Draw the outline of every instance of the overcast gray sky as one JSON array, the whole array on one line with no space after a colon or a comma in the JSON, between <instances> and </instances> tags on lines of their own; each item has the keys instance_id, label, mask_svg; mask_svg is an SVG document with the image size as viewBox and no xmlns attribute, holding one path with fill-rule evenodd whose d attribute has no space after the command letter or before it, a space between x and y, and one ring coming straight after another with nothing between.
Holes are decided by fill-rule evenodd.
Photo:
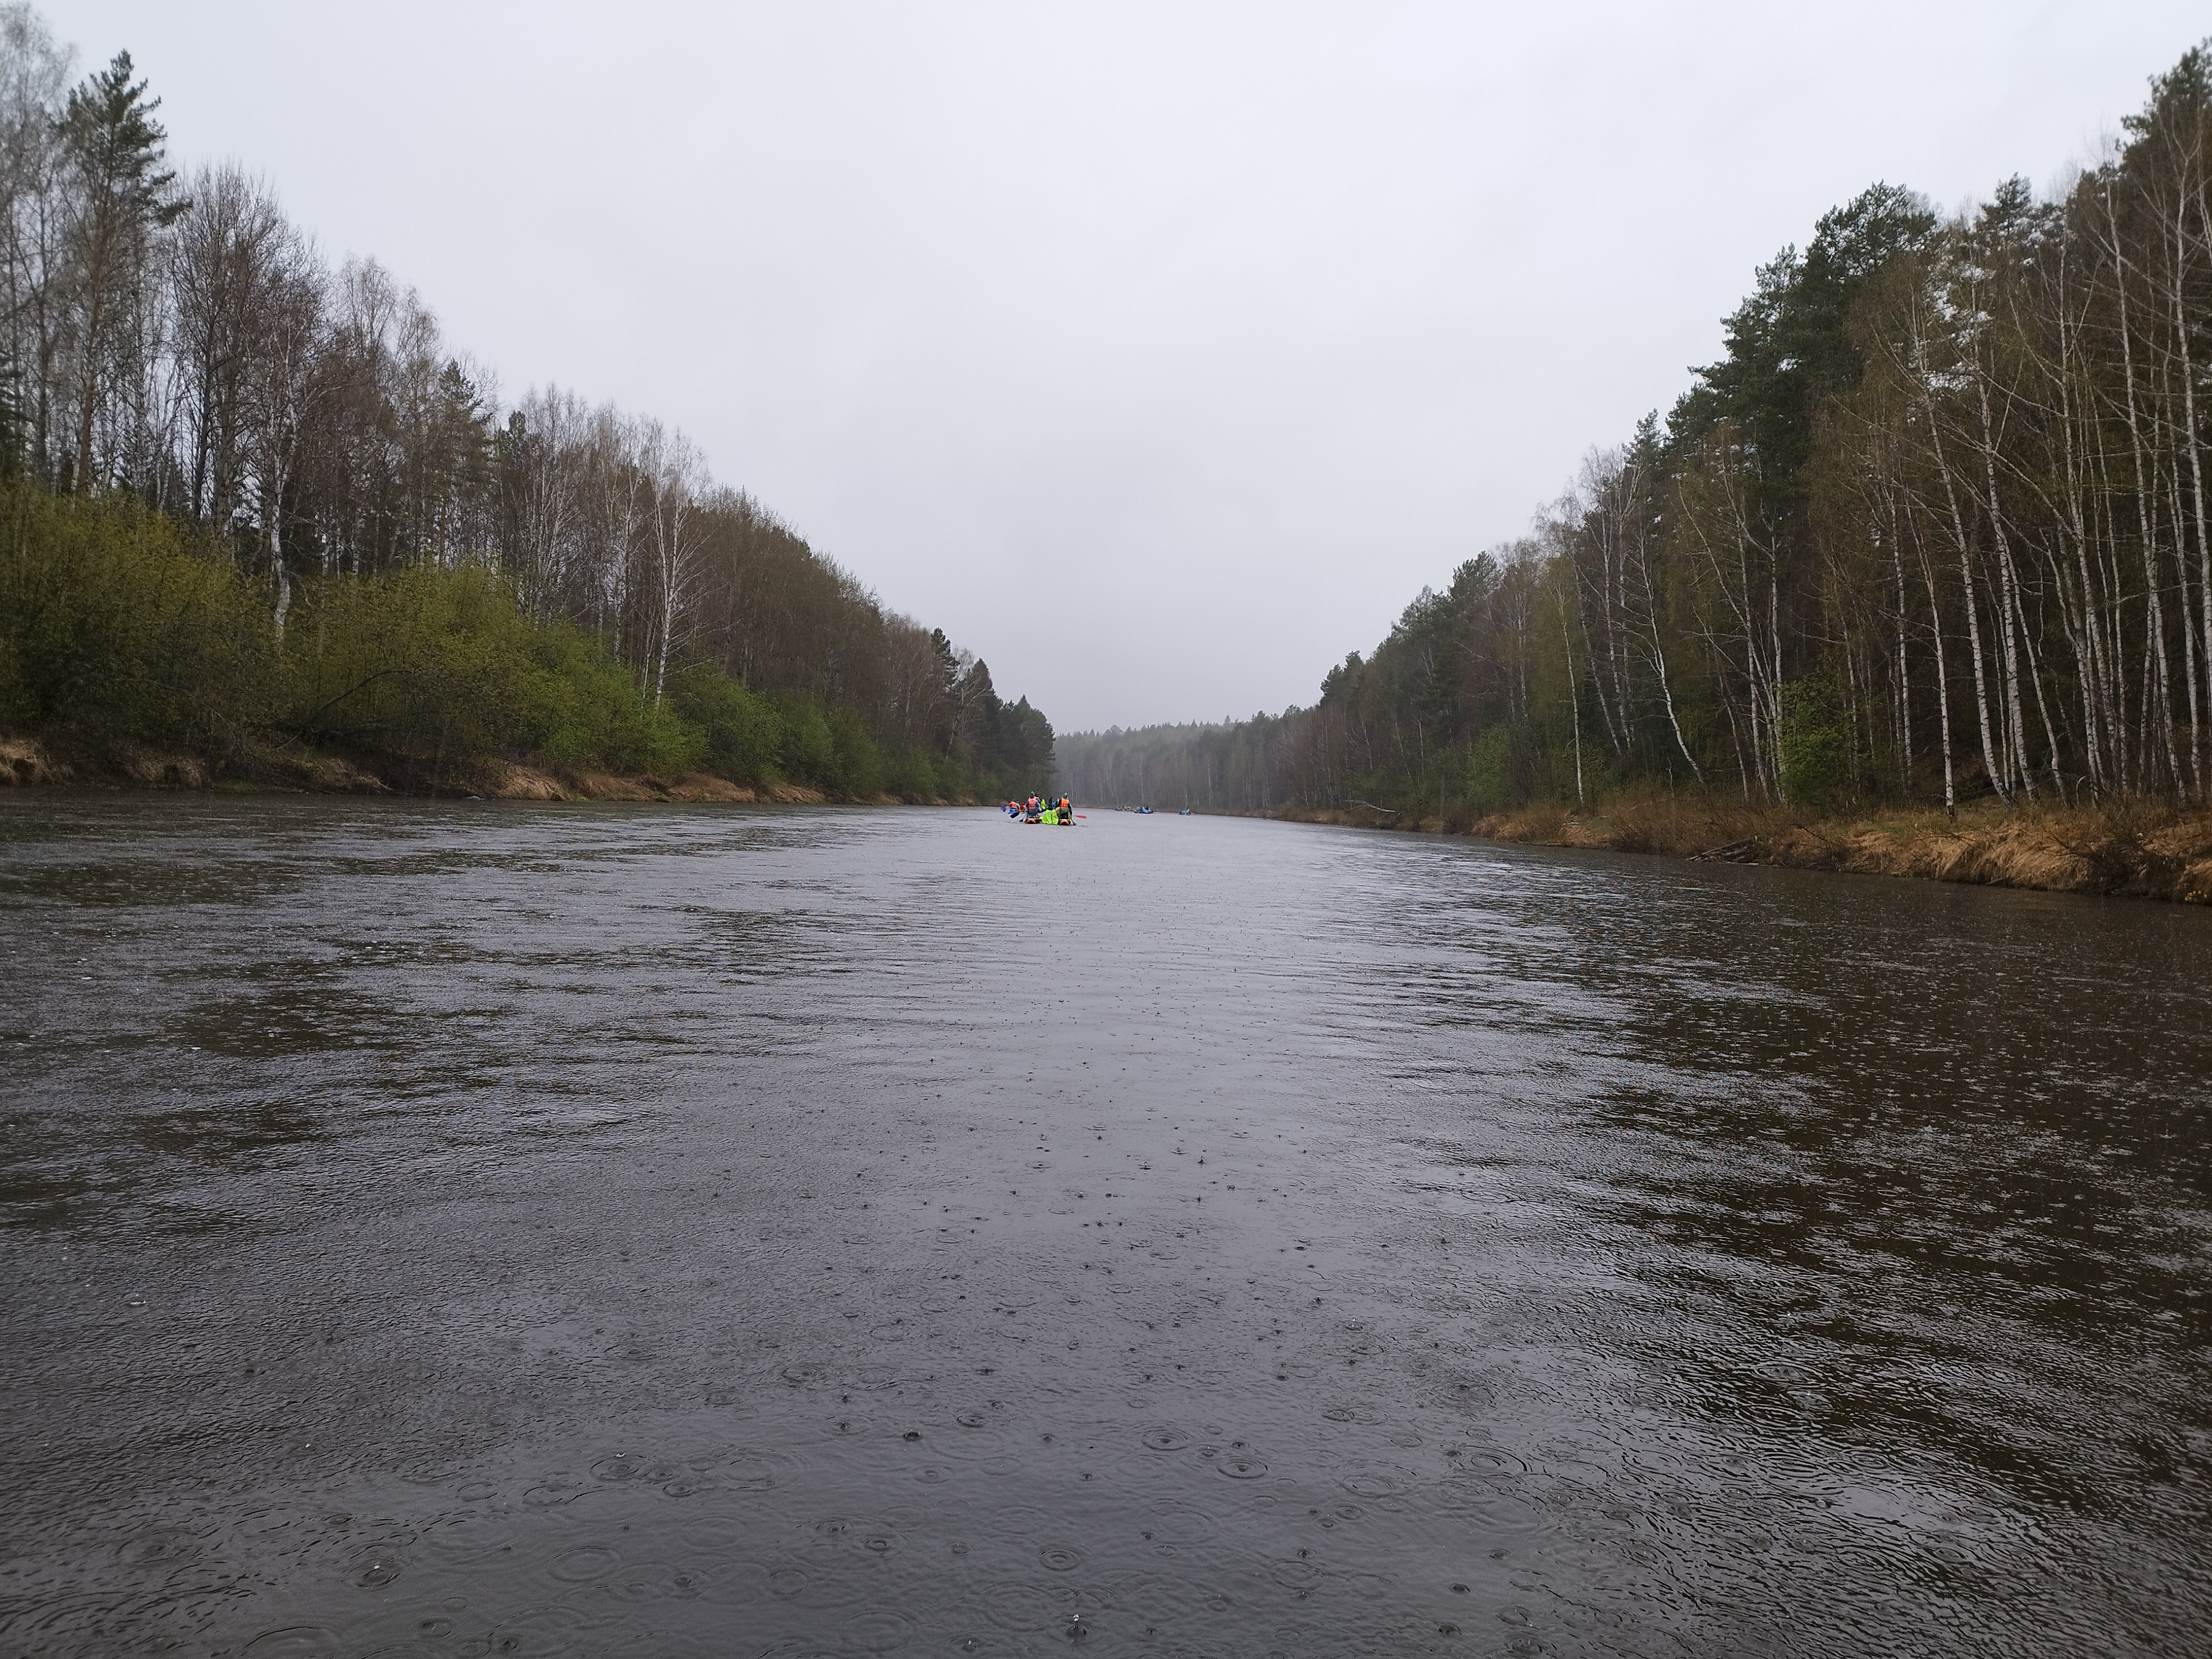
<instances>
[{"instance_id":1,"label":"overcast gray sky","mask_svg":"<svg viewBox=\"0 0 2212 1659\"><path fill-rule=\"evenodd\" d=\"M700 441L720 478L749 489L901 610L946 629L1066 729L1247 714L1310 701L1330 664L1378 639L1412 595L1482 548L1517 534L1593 445L1619 442L1643 411L1671 404L1763 261L1871 180L1903 182L1955 206L2015 171L2047 185L2142 103L2146 82L2212 26L2203 6L2181 3L1423 4L591 4L51 0L45 15L89 66L127 46L160 95L179 161L235 159L265 174L329 255L373 254L415 286L509 394L548 380L675 422Z\"/></svg>"}]
</instances>

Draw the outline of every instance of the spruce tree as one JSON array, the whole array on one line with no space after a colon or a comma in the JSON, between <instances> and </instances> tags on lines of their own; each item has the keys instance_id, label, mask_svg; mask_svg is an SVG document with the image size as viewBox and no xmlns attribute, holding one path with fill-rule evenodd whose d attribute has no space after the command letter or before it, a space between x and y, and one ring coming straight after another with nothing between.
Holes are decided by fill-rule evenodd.
<instances>
[{"instance_id":1,"label":"spruce tree","mask_svg":"<svg viewBox=\"0 0 2212 1659\"><path fill-rule=\"evenodd\" d=\"M170 224L189 207L188 201L167 196L175 174L163 169L167 134L153 116L161 101L145 98L146 82L132 82L132 61L127 50L70 93L58 127L79 185L73 249L79 313L79 423L73 479L76 489L89 492L94 419L113 319L124 307L129 279L144 256L149 233Z\"/></svg>"}]
</instances>

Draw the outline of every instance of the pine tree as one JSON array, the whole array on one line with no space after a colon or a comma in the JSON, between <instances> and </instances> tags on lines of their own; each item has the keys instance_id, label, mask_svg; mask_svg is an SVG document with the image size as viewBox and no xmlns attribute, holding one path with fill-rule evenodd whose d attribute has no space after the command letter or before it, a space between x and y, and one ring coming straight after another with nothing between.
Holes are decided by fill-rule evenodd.
<instances>
[{"instance_id":1,"label":"pine tree","mask_svg":"<svg viewBox=\"0 0 2212 1659\"><path fill-rule=\"evenodd\" d=\"M162 168L167 134L153 116L161 100L145 99L146 82L133 82L131 56L120 51L108 67L71 91L60 125L60 134L80 185L73 249L79 313L79 416L73 481L78 491L90 492L95 418L117 319L126 307L131 284L143 264L149 233L167 226L185 211L190 203L167 196L175 174Z\"/></svg>"}]
</instances>

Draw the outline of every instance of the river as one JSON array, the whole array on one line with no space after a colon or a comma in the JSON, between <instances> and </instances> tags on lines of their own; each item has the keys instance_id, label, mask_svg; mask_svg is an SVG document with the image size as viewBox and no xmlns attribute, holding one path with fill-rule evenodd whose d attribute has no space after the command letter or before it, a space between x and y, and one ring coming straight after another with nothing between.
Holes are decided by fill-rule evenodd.
<instances>
[{"instance_id":1,"label":"river","mask_svg":"<svg viewBox=\"0 0 2212 1659\"><path fill-rule=\"evenodd\" d=\"M983 811L397 804L321 799L21 795L0 802L0 1105L7 1472L0 1528L0 1650L9 1654L1309 1655L2202 1653L2212 1623L2211 915L2180 907L1669 862L1246 821L1103 814L1050 834Z\"/></svg>"}]
</instances>

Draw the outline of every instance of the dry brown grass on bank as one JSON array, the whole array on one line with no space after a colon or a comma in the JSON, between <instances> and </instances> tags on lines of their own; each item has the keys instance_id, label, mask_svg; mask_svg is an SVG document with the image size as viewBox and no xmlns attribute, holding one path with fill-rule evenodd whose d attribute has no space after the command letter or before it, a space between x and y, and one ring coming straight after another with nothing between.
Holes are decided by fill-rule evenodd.
<instances>
[{"instance_id":1,"label":"dry brown grass on bank","mask_svg":"<svg viewBox=\"0 0 2212 1659\"><path fill-rule=\"evenodd\" d=\"M497 799L518 800L560 801L569 798L559 781L547 773L528 766L511 764L500 769L486 781L488 793Z\"/></svg>"},{"instance_id":2,"label":"dry brown grass on bank","mask_svg":"<svg viewBox=\"0 0 2212 1659\"><path fill-rule=\"evenodd\" d=\"M1398 814L1360 802L1334 808L1284 807L1257 815L1297 823L1365 829L1413 829L1417 827L1442 828L1433 821L1426 821L1421 827L1403 820ZM1194 810L1201 816L1251 816L1255 814L1204 808Z\"/></svg>"},{"instance_id":3,"label":"dry brown grass on bank","mask_svg":"<svg viewBox=\"0 0 2212 1659\"><path fill-rule=\"evenodd\" d=\"M1759 812L1725 800L1659 794L1618 797L1601 811L1577 811L1557 804L1540 804L1475 821L1471 832L1491 838L1519 842L1692 856L1754 836L1786 820L1775 812Z\"/></svg>"},{"instance_id":4,"label":"dry brown grass on bank","mask_svg":"<svg viewBox=\"0 0 2212 1659\"><path fill-rule=\"evenodd\" d=\"M1540 806L1479 820L1473 831L1498 841L1663 854L1852 873L1907 877L2045 890L2094 892L2212 903L2212 813L2134 805L2087 808L2024 807L2008 812L1993 801L1963 811L1954 819L1937 811L1905 811L1826 821L1784 809L1761 810L1692 798L1644 797L1610 801L1601 811L1574 813L1559 806Z\"/></svg>"},{"instance_id":5,"label":"dry brown grass on bank","mask_svg":"<svg viewBox=\"0 0 2212 1659\"><path fill-rule=\"evenodd\" d=\"M1793 826L1761 842L1767 861L1798 867L1911 876L2048 890L2100 892L2212 903L2212 815L2124 807L2107 809L2025 809L2008 815L1990 810L1954 823L1934 813L1838 824Z\"/></svg>"},{"instance_id":6,"label":"dry brown grass on bank","mask_svg":"<svg viewBox=\"0 0 2212 1659\"><path fill-rule=\"evenodd\" d=\"M310 792L382 794L392 793L386 782L340 757L305 753L274 768L277 775L283 775L287 768L299 787Z\"/></svg>"},{"instance_id":7,"label":"dry brown grass on bank","mask_svg":"<svg viewBox=\"0 0 2212 1659\"><path fill-rule=\"evenodd\" d=\"M587 800L745 804L765 800L786 804L819 804L827 798L819 791L794 785L773 785L757 791L708 774L694 773L667 780L653 775L627 776L579 769L563 769L553 773L519 764L507 764L477 793L507 799L547 801Z\"/></svg>"},{"instance_id":8,"label":"dry brown grass on bank","mask_svg":"<svg viewBox=\"0 0 2212 1659\"><path fill-rule=\"evenodd\" d=\"M66 769L56 768L36 743L22 739L0 738L0 787L23 787L63 781L67 775Z\"/></svg>"},{"instance_id":9,"label":"dry brown grass on bank","mask_svg":"<svg viewBox=\"0 0 2212 1659\"><path fill-rule=\"evenodd\" d=\"M135 750L125 754L119 760L120 769L131 781L150 787L194 790L207 788L214 777L206 763L195 757Z\"/></svg>"},{"instance_id":10,"label":"dry brown grass on bank","mask_svg":"<svg viewBox=\"0 0 2212 1659\"><path fill-rule=\"evenodd\" d=\"M210 767L197 757L172 755L133 747L125 749L110 757L115 781L161 788L204 789L214 781ZM36 741L0 738L0 786L23 787L70 783L77 780L76 769L52 759Z\"/></svg>"}]
</instances>

